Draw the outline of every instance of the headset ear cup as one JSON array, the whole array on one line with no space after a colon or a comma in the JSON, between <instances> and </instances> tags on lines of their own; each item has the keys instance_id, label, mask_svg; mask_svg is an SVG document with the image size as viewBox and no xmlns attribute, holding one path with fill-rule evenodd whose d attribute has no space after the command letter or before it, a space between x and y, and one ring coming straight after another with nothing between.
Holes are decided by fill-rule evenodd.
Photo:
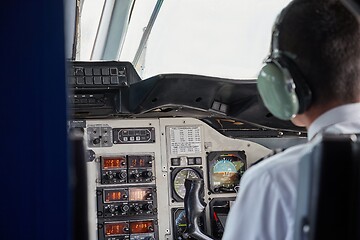
<instances>
[{"instance_id":1,"label":"headset ear cup","mask_svg":"<svg viewBox=\"0 0 360 240\"><path fill-rule=\"evenodd\" d=\"M294 82L296 86L295 90L299 103L299 109L297 113L298 114L304 113L309 107L311 105L312 97L312 92L304 76L301 72L297 66L289 57L283 56L281 58L281 65L285 67L291 76L291 78Z\"/></svg>"},{"instance_id":2,"label":"headset ear cup","mask_svg":"<svg viewBox=\"0 0 360 240\"><path fill-rule=\"evenodd\" d=\"M295 86L293 80L288 76L286 76L290 74L285 73L283 68L281 68L280 64L272 61L266 64L261 70L258 77L257 82L257 87L264 104L271 113L276 117L283 120L289 120L297 114L299 110L299 100L296 94L295 90Z\"/></svg>"}]
</instances>

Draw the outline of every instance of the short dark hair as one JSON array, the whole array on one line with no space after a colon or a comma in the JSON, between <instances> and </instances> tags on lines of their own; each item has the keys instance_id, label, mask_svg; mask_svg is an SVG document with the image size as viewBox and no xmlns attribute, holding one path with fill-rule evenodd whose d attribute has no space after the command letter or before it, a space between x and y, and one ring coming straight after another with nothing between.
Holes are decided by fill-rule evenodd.
<instances>
[{"instance_id":1,"label":"short dark hair","mask_svg":"<svg viewBox=\"0 0 360 240\"><path fill-rule=\"evenodd\" d=\"M312 105L325 104L330 101L335 100L345 103L355 102L360 96L360 29L359 24L355 18L339 1L329 0L294 0L288 7L279 26L279 49L296 55L295 63L300 69L313 93Z\"/></svg>"}]
</instances>

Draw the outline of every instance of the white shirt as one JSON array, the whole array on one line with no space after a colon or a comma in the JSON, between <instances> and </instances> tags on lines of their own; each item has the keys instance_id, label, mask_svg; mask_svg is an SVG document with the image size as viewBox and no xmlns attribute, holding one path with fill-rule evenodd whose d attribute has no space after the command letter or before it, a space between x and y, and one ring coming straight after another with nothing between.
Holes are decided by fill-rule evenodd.
<instances>
[{"instance_id":1,"label":"white shirt","mask_svg":"<svg viewBox=\"0 0 360 240\"><path fill-rule=\"evenodd\" d=\"M241 180L240 187L236 200L231 209L226 222L225 231L222 240L290 240L294 238L294 220L296 208L297 189L296 189L299 176L298 169L298 164L301 158L306 156L311 152L313 147L318 141L314 139L310 142L292 147L283 152L269 158L247 170ZM308 130L308 140L312 139L317 135L321 136L322 133L342 133L346 134L355 133L360 133L360 103L345 105L332 109L318 117L311 125Z\"/></svg>"}]
</instances>

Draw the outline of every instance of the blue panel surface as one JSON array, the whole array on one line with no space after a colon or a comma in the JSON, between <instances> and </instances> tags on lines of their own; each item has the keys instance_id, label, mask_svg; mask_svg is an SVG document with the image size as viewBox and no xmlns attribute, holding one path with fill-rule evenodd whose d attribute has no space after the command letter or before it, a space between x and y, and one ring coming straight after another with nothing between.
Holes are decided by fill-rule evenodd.
<instances>
[{"instance_id":1,"label":"blue panel surface","mask_svg":"<svg viewBox=\"0 0 360 240\"><path fill-rule=\"evenodd\" d=\"M39 240L46 239L59 240L70 239L69 234L70 217L69 204L70 194L68 186L68 163L66 125L66 91L63 24L63 1L31 1L19 0L17 1L2 1L0 9L0 56L1 62L0 66L1 90L0 96L1 116L1 125L0 156L1 170L0 239L34 239Z\"/></svg>"}]
</instances>

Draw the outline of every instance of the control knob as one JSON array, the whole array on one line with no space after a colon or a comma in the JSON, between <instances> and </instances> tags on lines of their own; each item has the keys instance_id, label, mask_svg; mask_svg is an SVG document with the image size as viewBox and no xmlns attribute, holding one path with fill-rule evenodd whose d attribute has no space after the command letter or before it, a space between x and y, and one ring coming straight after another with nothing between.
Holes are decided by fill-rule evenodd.
<instances>
[{"instance_id":1,"label":"control knob","mask_svg":"<svg viewBox=\"0 0 360 240\"><path fill-rule=\"evenodd\" d=\"M119 179L126 179L127 175L127 173L125 172L119 172L117 175Z\"/></svg>"},{"instance_id":2,"label":"control knob","mask_svg":"<svg viewBox=\"0 0 360 240\"><path fill-rule=\"evenodd\" d=\"M113 176L112 172L107 172L105 173L105 177L108 181L109 180L113 179L114 176Z\"/></svg>"},{"instance_id":3,"label":"control knob","mask_svg":"<svg viewBox=\"0 0 360 240\"><path fill-rule=\"evenodd\" d=\"M153 175L152 171L145 171L141 174L146 178L151 178Z\"/></svg>"},{"instance_id":4,"label":"control knob","mask_svg":"<svg viewBox=\"0 0 360 240\"><path fill-rule=\"evenodd\" d=\"M121 211L125 213L126 212L129 210L129 206L127 205L122 205L120 208Z\"/></svg>"},{"instance_id":5,"label":"control knob","mask_svg":"<svg viewBox=\"0 0 360 240\"><path fill-rule=\"evenodd\" d=\"M100 143L100 138L96 138L92 140L93 144L96 145Z\"/></svg>"},{"instance_id":6,"label":"control knob","mask_svg":"<svg viewBox=\"0 0 360 240\"><path fill-rule=\"evenodd\" d=\"M155 240L155 238L151 236L144 238L144 240Z\"/></svg>"},{"instance_id":7,"label":"control knob","mask_svg":"<svg viewBox=\"0 0 360 240\"><path fill-rule=\"evenodd\" d=\"M138 205L134 205L133 208L134 211L136 212L140 211L140 207Z\"/></svg>"},{"instance_id":8,"label":"control knob","mask_svg":"<svg viewBox=\"0 0 360 240\"><path fill-rule=\"evenodd\" d=\"M143 206L144 210L150 211L153 210L154 207L152 203L147 203L149 204L146 204Z\"/></svg>"},{"instance_id":9,"label":"control knob","mask_svg":"<svg viewBox=\"0 0 360 240\"><path fill-rule=\"evenodd\" d=\"M109 205L108 210L110 213L115 213L116 210L114 206L110 206Z\"/></svg>"},{"instance_id":10,"label":"control knob","mask_svg":"<svg viewBox=\"0 0 360 240\"><path fill-rule=\"evenodd\" d=\"M135 179L136 179L140 177L140 174L138 173L134 173L133 176Z\"/></svg>"}]
</instances>

